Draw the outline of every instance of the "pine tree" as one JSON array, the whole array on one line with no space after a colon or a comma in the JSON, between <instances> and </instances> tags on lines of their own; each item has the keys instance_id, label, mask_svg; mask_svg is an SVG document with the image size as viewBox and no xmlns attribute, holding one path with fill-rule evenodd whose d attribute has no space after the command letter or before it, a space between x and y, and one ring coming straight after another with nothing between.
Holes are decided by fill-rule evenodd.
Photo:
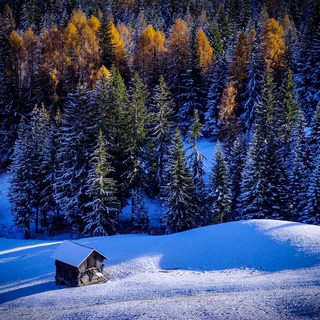
<instances>
[{"instance_id":1,"label":"pine tree","mask_svg":"<svg viewBox=\"0 0 320 320\"><path fill-rule=\"evenodd\" d=\"M214 68L207 97L206 109L205 113L204 134L209 137L217 136L218 132L219 113L220 111L219 107L222 94L227 82L227 62L224 60L219 60L216 64Z\"/></svg>"},{"instance_id":2,"label":"pine tree","mask_svg":"<svg viewBox=\"0 0 320 320\"><path fill-rule=\"evenodd\" d=\"M162 218L166 233L177 232L187 230L196 227L197 217L199 213L195 203L195 191L193 187L192 178L191 174L186 165L185 152L183 149L183 145L181 136L177 128L170 150L168 162L168 172L169 174L167 183L163 188L163 193L165 196L167 209Z\"/></svg>"},{"instance_id":3,"label":"pine tree","mask_svg":"<svg viewBox=\"0 0 320 320\"><path fill-rule=\"evenodd\" d=\"M312 118L311 125L310 123L311 129L309 143L310 150L312 159L316 159L316 158L320 151L320 103L317 107L315 112ZM313 167L316 168L315 164Z\"/></svg>"},{"instance_id":4,"label":"pine tree","mask_svg":"<svg viewBox=\"0 0 320 320\"><path fill-rule=\"evenodd\" d=\"M285 81L281 89L281 100L277 109L276 109L279 134L280 135L280 139L279 143L284 146L284 154L285 158L288 154L288 151L290 147L290 136L291 138L293 128L295 127L300 110L296 97L296 87L294 83L293 76L291 69L289 68L287 72Z\"/></svg>"},{"instance_id":5,"label":"pine tree","mask_svg":"<svg viewBox=\"0 0 320 320\"><path fill-rule=\"evenodd\" d=\"M58 160L58 151L60 147L61 131L61 115L59 111L53 119L51 119L49 131L44 142L44 146L42 168L42 174L44 177L43 181L44 185L43 190L41 190L42 220L42 227L47 227L47 232L53 234L55 230L61 227L62 218L60 214L61 209L57 202L57 192L56 188L57 184L59 170L60 166Z\"/></svg>"},{"instance_id":6,"label":"pine tree","mask_svg":"<svg viewBox=\"0 0 320 320\"><path fill-rule=\"evenodd\" d=\"M145 146L147 142L147 126L148 116L147 103L149 94L145 85L136 73L132 83L131 96L131 102L128 108L127 118L128 126L128 135L130 139L126 152L128 156L125 162L127 166L127 170L125 174L126 178L125 182L126 188L130 189L132 206L132 214L133 220L137 209L134 207L142 205L141 193L143 189L146 189L146 180L147 158ZM137 198L138 202L135 201Z\"/></svg>"},{"instance_id":7,"label":"pine tree","mask_svg":"<svg viewBox=\"0 0 320 320\"><path fill-rule=\"evenodd\" d=\"M173 119L174 102L170 90L169 90L163 77L161 75L160 80L160 84L155 88L152 101L150 132L152 136L152 140L153 152L150 156L150 160L152 163L148 166L155 171L155 180L156 190L160 191L161 187L166 183L167 178L167 174L165 171L166 163L168 160L168 156L170 145L172 141L174 124Z\"/></svg>"},{"instance_id":8,"label":"pine tree","mask_svg":"<svg viewBox=\"0 0 320 320\"><path fill-rule=\"evenodd\" d=\"M87 192L89 200L85 205L87 209L87 213L84 220L85 224L83 234L88 234L91 236L102 236L115 234L117 232L119 223L119 215L120 203L116 196L117 191L115 181L110 176L110 165L107 159L107 152L103 134L100 129L98 143L94 155L91 161L91 168L88 173L88 177Z\"/></svg>"},{"instance_id":9,"label":"pine tree","mask_svg":"<svg viewBox=\"0 0 320 320\"><path fill-rule=\"evenodd\" d=\"M197 193L197 204L201 211L205 212L207 208L206 204L207 194L206 188L204 180L205 172L205 166L204 162L206 159L204 155L198 150L197 141L201 136L201 133L203 126L200 122L197 110L195 110L194 118L193 123L189 131L189 141L191 144L189 148L191 152L188 156L187 160L188 166L190 169L194 186Z\"/></svg>"},{"instance_id":10,"label":"pine tree","mask_svg":"<svg viewBox=\"0 0 320 320\"><path fill-rule=\"evenodd\" d=\"M255 120L255 110L261 99L262 91L264 83L265 75L265 69L262 55L259 51L260 44L258 34L257 34L254 42L249 63L248 64L248 78L249 80L242 98L243 101L242 112L240 119L243 127L245 128L246 132L251 133Z\"/></svg>"},{"instance_id":11,"label":"pine tree","mask_svg":"<svg viewBox=\"0 0 320 320\"><path fill-rule=\"evenodd\" d=\"M33 182L33 204L35 211L35 230L37 234L39 231L39 222L42 204L42 191L45 187L44 181L45 177L43 172L44 158L44 152L45 144L49 131L50 126L49 123L49 115L43 105L41 108L36 106L33 111L33 115L31 121L31 138L30 147L32 151L30 155L32 173L31 178ZM41 223L42 225L42 218Z\"/></svg>"},{"instance_id":12,"label":"pine tree","mask_svg":"<svg viewBox=\"0 0 320 320\"><path fill-rule=\"evenodd\" d=\"M180 96L178 99L180 103L178 113L178 117L179 121L178 124L182 134L186 135L191 124L194 114L194 112L197 108L201 122L203 122L204 118L204 112L206 104L206 99L207 93L205 89L205 76L202 72L200 57L200 52L197 47L199 45L196 33L195 26L192 26L190 37L189 46L189 50L191 53L189 57L188 66L186 73L182 75L181 87L181 91ZM209 72L209 67L207 64L208 70Z\"/></svg>"},{"instance_id":13,"label":"pine tree","mask_svg":"<svg viewBox=\"0 0 320 320\"><path fill-rule=\"evenodd\" d=\"M134 194L134 198L135 206L133 212L133 228L139 232L146 232L149 230L150 218L148 214L148 211L146 207L145 200L145 195L142 188L138 188L136 193Z\"/></svg>"},{"instance_id":14,"label":"pine tree","mask_svg":"<svg viewBox=\"0 0 320 320\"><path fill-rule=\"evenodd\" d=\"M229 220L231 205L231 195L228 166L223 152L219 141L218 140L215 155L215 156L211 172L210 179L210 192L209 196L210 208L209 214L207 218L207 224L220 223Z\"/></svg>"},{"instance_id":15,"label":"pine tree","mask_svg":"<svg viewBox=\"0 0 320 320\"><path fill-rule=\"evenodd\" d=\"M245 219L256 218L291 219L291 214L289 207L288 184L287 172L279 143L275 113L276 105L275 86L272 73L268 68L265 85L263 91L261 100L256 109L256 118L253 136L248 154L244 173L244 177L241 186L241 194L239 199L240 207L240 213Z\"/></svg>"},{"instance_id":16,"label":"pine tree","mask_svg":"<svg viewBox=\"0 0 320 320\"><path fill-rule=\"evenodd\" d=\"M31 137L30 130L23 119L22 119L18 128L18 138L15 143L14 150L12 157L12 164L10 168L12 175L9 195L9 199L11 206L11 211L14 217L15 224L24 229L26 239L30 237L30 224L33 218L33 192L34 188L33 181L31 178L32 174L31 153L30 147Z\"/></svg>"},{"instance_id":17,"label":"pine tree","mask_svg":"<svg viewBox=\"0 0 320 320\"><path fill-rule=\"evenodd\" d=\"M302 221L306 219L302 216L308 202L306 194L309 178L310 169L312 162L310 158L310 154L307 137L305 132L306 126L305 120L302 111L299 110L297 116L295 123L292 129L291 138L290 136L291 153L286 164L291 169L289 173L290 183L290 197L292 205L292 217L294 221Z\"/></svg>"},{"instance_id":18,"label":"pine tree","mask_svg":"<svg viewBox=\"0 0 320 320\"><path fill-rule=\"evenodd\" d=\"M305 209L302 214L303 216L301 220L304 222L313 224L318 225L320 225L320 167L319 163L320 159L319 153L318 156L315 160L315 168L311 174L309 183L308 188L306 194L308 201L307 205Z\"/></svg>"},{"instance_id":19,"label":"pine tree","mask_svg":"<svg viewBox=\"0 0 320 320\"><path fill-rule=\"evenodd\" d=\"M88 201L87 188L87 179L89 167L89 161L94 149L95 143L96 131L91 122L92 113L90 111L88 101L90 101L87 89L83 86L78 86L77 90L74 94L70 94L69 100L65 107L62 119L61 136L61 142L58 154L58 161L60 162L59 175L57 183L57 201L61 208L68 222L72 223L75 228L83 229L83 220L86 213L86 209L85 205Z\"/></svg>"},{"instance_id":20,"label":"pine tree","mask_svg":"<svg viewBox=\"0 0 320 320\"><path fill-rule=\"evenodd\" d=\"M238 136L233 143L230 149L230 152L228 156L229 172L230 182L230 186L232 197L232 202L231 209L230 220L236 219L236 210L239 205L238 200L241 193L241 187L242 177L245 165L246 153L246 148L244 138L243 136Z\"/></svg>"}]
</instances>

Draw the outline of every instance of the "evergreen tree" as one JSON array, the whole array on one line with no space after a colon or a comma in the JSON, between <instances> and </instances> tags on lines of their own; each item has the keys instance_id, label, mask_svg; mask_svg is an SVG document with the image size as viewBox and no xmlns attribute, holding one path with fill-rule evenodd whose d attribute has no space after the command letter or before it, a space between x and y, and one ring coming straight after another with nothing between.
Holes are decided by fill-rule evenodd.
<instances>
[{"instance_id":1,"label":"evergreen tree","mask_svg":"<svg viewBox=\"0 0 320 320\"><path fill-rule=\"evenodd\" d=\"M88 173L88 179L87 192L89 200L85 205L88 211L84 219L85 225L83 233L92 236L102 236L114 234L117 232L119 223L119 214L120 204L116 196L116 183L110 176L110 165L107 159L107 152L103 134L100 129L98 143L94 155L91 161L91 168Z\"/></svg>"},{"instance_id":2,"label":"evergreen tree","mask_svg":"<svg viewBox=\"0 0 320 320\"><path fill-rule=\"evenodd\" d=\"M203 212L205 212L207 208L207 195L206 188L204 180L205 172L204 168L205 166L204 162L206 159L202 153L198 150L197 141L201 136L201 131L203 126L200 122L197 110L195 110L194 118L193 123L189 131L189 140L191 144L189 148L191 151L187 159L188 166L190 169L194 186L197 194L197 204L199 208Z\"/></svg>"},{"instance_id":3,"label":"evergreen tree","mask_svg":"<svg viewBox=\"0 0 320 320\"><path fill-rule=\"evenodd\" d=\"M37 234L39 230L39 226L40 212L42 204L42 191L44 190L45 186L44 182L45 178L43 171L44 161L45 147L45 143L48 136L50 126L49 123L49 115L43 105L41 108L36 106L33 111L33 115L31 121L31 140L30 147L32 151L30 157L32 168L32 174L31 178L33 181L33 186L34 186L32 195L33 197L33 204L35 211L35 230ZM42 218L41 223L42 225Z\"/></svg>"},{"instance_id":4,"label":"evergreen tree","mask_svg":"<svg viewBox=\"0 0 320 320\"><path fill-rule=\"evenodd\" d=\"M18 128L18 138L15 143L14 150L12 157L12 164L10 168L12 175L10 187L9 198L11 209L16 225L24 229L26 239L30 237L30 224L33 218L33 192L34 188L33 181L31 178L32 174L31 153L30 147L31 137L30 131L23 118Z\"/></svg>"},{"instance_id":5,"label":"evergreen tree","mask_svg":"<svg viewBox=\"0 0 320 320\"><path fill-rule=\"evenodd\" d=\"M211 137L217 136L218 132L219 115L220 109L219 110L220 105L221 97L226 85L227 79L227 62L224 60L219 60L215 65L210 83L211 83L208 92L206 108L205 114L204 133L206 136Z\"/></svg>"},{"instance_id":6,"label":"evergreen tree","mask_svg":"<svg viewBox=\"0 0 320 320\"><path fill-rule=\"evenodd\" d=\"M151 102L151 125L150 129L152 137L153 152L150 156L150 160L152 163L148 166L155 171L155 180L156 190L160 191L161 187L166 184L167 176L167 172L165 171L166 163L168 160L168 156L170 145L172 141L174 124L173 119L174 102L170 91L167 86L163 77L161 75L160 80L160 84L155 88L152 101Z\"/></svg>"},{"instance_id":7,"label":"evergreen tree","mask_svg":"<svg viewBox=\"0 0 320 320\"><path fill-rule=\"evenodd\" d=\"M247 67L248 69L248 82L244 93L242 98L243 104L243 110L240 118L242 125L248 133L251 132L255 121L255 111L258 104L261 99L262 92L263 88L265 75L263 58L259 50L260 43L259 42L259 35L257 34L252 48L251 57Z\"/></svg>"},{"instance_id":8,"label":"evergreen tree","mask_svg":"<svg viewBox=\"0 0 320 320\"><path fill-rule=\"evenodd\" d=\"M134 195L134 199L135 205L133 212L133 228L138 231L141 232L147 232L149 229L150 217L149 217L145 202L145 195L142 188L138 188Z\"/></svg>"},{"instance_id":9,"label":"evergreen tree","mask_svg":"<svg viewBox=\"0 0 320 320\"><path fill-rule=\"evenodd\" d=\"M302 213L301 221L304 222L313 224L318 225L320 224L320 167L319 163L320 157L319 154L315 161L316 161L315 169L313 171L310 176L310 180L306 194L308 202L305 209Z\"/></svg>"},{"instance_id":10,"label":"evergreen tree","mask_svg":"<svg viewBox=\"0 0 320 320\"><path fill-rule=\"evenodd\" d=\"M231 194L229 176L228 166L223 152L219 141L218 141L215 153L215 156L210 177L210 193L209 197L210 207L209 214L207 218L207 224L219 223L230 220L231 198Z\"/></svg>"},{"instance_id":11,"label":"evergreen tree","mask_svg":"<svg viewBox=\"0 0 320 320\"><path fill-rule=\"evenodd\" d=\"M146 189L146 182L147 158L145 146L147 142L147 125L148 117L147 102L149 94L145 85L136 73L132 83L131 96L131 102L128 109L128 115L126 120L128 124L128 134L130 141L126 152L128 156L125 162L127 166L127 170L125 174L126 178L125 182L126 188L130 189L131 193L132 209L132 216L133 220L137 209L135 206L141 206L142 202L141 195L143 189ZM138 203L135 202L137 198Z\"/></svg>"},{"instance_id":12,"label":"evergreen tree","mask_svg":"<svg viewBox=\"0 0 320 320\"><path fill-rule=\"evenodd\" d=\"M276 110L276 114L280 139L279 143L284 146L284 156L286 157L288 154L290 146L290 136L291 138L293 128L295 127L300 110L296 97L296 87L294 83L293 76L291 69L289 68L287 72L285 81L281 89L281 100L277 109Z\"/></svg>"},{"instance_id":13,"label":"evergreen tree","mask_svg":"<svg viewBox=\"0 0 320 320\"><path fill-rule=\"evenodd\" d=\"M312 119L311 124L311 129L309 143L310 150L312 159L315 160L320 151L320 103L317 107ZM316 168L315 164L313 167Z\"/></svg>"},{"instance_id":14,"label":"evergreen tree","mask_svg":"<svg viewBox=\"0 0 320 320\"><path fill-rule=\"evenodd\" d=\"M82 232L84 219L86 213L86 209L85 205L88 201L87 188L87 180L89 168L89 161L93 152L95 144L96 131L92 125L91 120L92 112L90 112L88 101L90 101L87 89L83 86L78 86L77 90L74 94L70 94L70 98L65 107L62 119L61 136L61 142L58 154L58 160L60 164L58 181L57 182L57 201L61 208L68 222L72 223L75 228L79 228Z\"/></svg>"},{"instance_id":15,"label":"evergreen tree","mask_svg":"<svg viewBox=\"0 0 320 320\"><path fill-rule=\"evenodd\" d=\"M248 219L253 218L261 218L290 219L291 216L289 208L288 185L286 169L277 134L277 128L275 115L276 103L275 86L270 68L267 75L265 84L260 102L256 109L256 117L253 136L247 158L244 173L244 177L241 186L241 194L239 198L240 210L240 215L244 218Z\"/></svg>"},{"instance_id":16,"label":"evergreen tree","mask_svg":"<svg viewBox=\"0 0 320 320\"><path fill-rule=\"evenodd\" d=\"M240 136L239 135L233 143L230 149L230 152L228 158L230 182L230 186L232 197L232 202L231 209L230 220L234 220L236 217L236 210L239 205L238 200L241 193L241 184L243 171L244 171L246 155L246 148L245 144L244 137Z\"/></svg>"},{"instance_id":17,"label":"evergreen tree","mask_svg":"<svg viewBox=\"0 0 320 320\"><path fill-rule=\"evenodd\" d=\"M162 218L166 231L166 233L177 232L187 230L196 227L196 223L199 212L195 204L195 191L193 186L192 177L190 172L186 165L185 152L183 149L183 145L181 135L177 129L170 148L169 157L167 165L167 169L169 174L167 183L163 188L163 193L165 196L167 209Z\"/></svg>"},{"instance_id":18,"label":"evergreen tree","mask_svg":"<svg viewBox=\"0 0 320 320\"><path fill-rule=\"evenodd\" d=\"M186 135L191 124L196 108L198 111L200 119L202 123L204 120L204 110L206 105L206 101L205 78L202 73L200 62L200 58L199 51L197 47L197 38L196 33L195 26L192 26L191 31L189 44L190 48L189 50L191 53L189 57L186 73L182 75L181 84L181 91L180 96L178 99L180 103L178 113L178 124L182 134Z\"/></svg>"},{"instance_id":19,"label":"evergreen tree","mask_svg":"<svg viewBox=\"0 0 320 320\"><path fill-rule=\"evenodd\" d=\"M290 183L290 195L292 206L292 217L294 221L302 221L302 215L305 210L308 200L306 194L308 184L309 180L309 175L311 163L310 155L309 149L308 142L305 131L306 127L305 120L302 111L300 110L297 115L297 119L293 128L292 129L292 133L290 138L291 146L291 152L287 166L291 169L289 173Z\"/></svg>"},{"instance_id":20,"label":"evergreen tree","mask_svg":"<svg viewBox=\"0 0 320 320\"><path fill-rule=\"evenodd\" d=\"M61 115L59 111L56 116L50 121L50 127L44 143L44 147L42 167L42 173L44 177L43 184L45 185L41 191L42 207L42 226L47 227L47 232L53 234L55 230L61 227L62 221L60 214L61 209L57 202L57 192L56 188L57 184L59 168L58 155L58 151L60 146L61 130Z\"/></svg>"}]
</instances>

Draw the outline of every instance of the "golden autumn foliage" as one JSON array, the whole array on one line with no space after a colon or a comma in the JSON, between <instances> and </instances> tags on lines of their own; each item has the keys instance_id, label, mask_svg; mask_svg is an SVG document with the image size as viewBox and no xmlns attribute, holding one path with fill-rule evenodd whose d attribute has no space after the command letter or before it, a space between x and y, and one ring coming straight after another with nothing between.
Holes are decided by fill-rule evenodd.
<instances>
[{"instance_id":1,"label":"golden autumn foliage","mask_svg":"<svg viewBox=\"0 0 320 320\"><path fill-rule=\"evenodd\" d=\"M230 65L230 72L234 82L240 83L242 80L248 77L247 72L247 63L248 63L250 59L250 55L252 44L252 33L254 32L253 30L248 38L245 33L241 32L240 34L233 53L233 57L231 62Z\"/></svg>"},{"instance_id":2,"label":"golden autumn foliage","mask_svg":"<svg viewBox=\"0 0 320 320\"><path fill-rule=\"evenodd\" d=\"M165 42L165 35L160 31L154 29L152 25L148 25L146 29L142 32L139 38L135 59L136 66L139 74L146 83L150 75L154 69L161 66L164 55L166 51Z\"/></svg>"},{"instance_id":3,"label":"golden autumn foliage","mask_svg":"<svg viewBox=\"0 0 320 320\"><path fill-rule=\"evenodd\" d=\"M213 50L202 28L200 28L197 35L197 47L199 55L199 60L200 66L203 72L206 73L208 72L214 61L214 55Z\"/></svg>"},{"instance_id":4,"label":"golden autumn foliage","mask_svg":"<svg viewBox=\"0 0 320 320\"><path fill-rule=\"evenodd\" d=\"M262 53L265 58L266 63L271 67L275 68L283 63L281 60L285 53L286 49L284 37L284 28L280 25L278 21L271 17L266 25L262 33L261 46Z\"/></svg>"},{"instance_id":5,"label":"golden autumn foliage","mask_svg":"<svg viewBox=\"0 0 320 320\"><path fill-rule=\"evenodd\" d=\"M181 77L181 74L185 73L187 66L189 54L189 46L190 34L189 29L187 23L183 20L179 18L174 23L171 27L167 43L167 59L169 66L172 71L171 75L172 79L172 85L177 87L181 85L179 82Z\"/></svg>"},{"instance_id":6,"label":"golden autumn foliage","mask_svg":"<svg viewBox=\"0 0 320 320\"><path fill-rule=\"evenodd\" d=\"M235 116L235 111L237 104L236 102L237 90L233 83L229 81L223 93L221 98L220 105L219 120L226 125L229 125L231 118L232 120Z\"/></svg>"},{"instance_id":7,"label":"golden autumn foliage","mask_svg":"<svg viewBox=\"0 0 320 320\"><path fill-rule=\"evenodd\" d=\"M125 51L124 44L120 35L117 29L114 24L115 23L111 23L110 26L111 38L113 50L113 54L115 58L115 65L117 66L123 62L125 58Z\"/></svg>"},{"instance_id":8,"label":"golden autumn foliage","mask_svg":"<svg viewBox=\"0 0 320 320\"><path fill-rule=\"evenodd\" d=\"M97 74L97 81L101 80L103 78L107 79L111 77L111 72L103 65L102 65Z\"/></svg>"},{"instance_id":9,"label":"golden autumn foliage","mask_svg":"<svg viewBox=\"0 0 320 320\"><path fill-rule=\"evenodd\" d=\"M128 65L132 66L133 64L133 60L134 44L135 46L133 39L133 31L132 27L129 27L129 28L123 23L119 23L121 24L117 25L117 29L122 40L123 41L126 58Z\"/></svg>"},{"instance_id":10,"label":"golden autumn foliage","mask_svg":"<svg viewBox=\"0 0 320 320\"><path fill-rule=\"evenodd\" d=\"M89 27L94 31L92 32L98 32L99 29L101 25L99 19L94 16L91 16L89 21L88 22Z\"/></svg>"}]
</instances>

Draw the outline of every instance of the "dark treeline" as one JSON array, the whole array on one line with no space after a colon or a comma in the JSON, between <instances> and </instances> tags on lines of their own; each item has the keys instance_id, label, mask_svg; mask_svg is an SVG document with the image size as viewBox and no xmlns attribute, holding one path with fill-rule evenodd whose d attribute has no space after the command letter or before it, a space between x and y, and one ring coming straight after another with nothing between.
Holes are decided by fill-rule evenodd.
<instances>
[{"instance_id":1,"label":"dark treeline","mask_svg":"<svg viewBox=\"0 0 320 320\"><path fill-rule=\"evenodd\" d=\"M30 233L30 222L35 223L36 232L51 232L64 225L71 225L85 235L107 235L121 231L119 215L129 199L132 207L132 223L130 229L139 232L148 232L149 220L145 198L159 199L164 207L163 232L175 232L209 224L240 219L262 218L283 219L318 224L320 220L319 188L320 90L320 4L318 0L294 1L251 0L199 1L125 0L121 1L31 0L26 1L0 1L0 168L10 168L12 175L10 199L16 223ZM197 139L202 136L212 142L219 139L208 182L204 178L204 157L198 150ZM187 157L183 142L189 142L190 150Z\"/></svg>"}]
</instances>

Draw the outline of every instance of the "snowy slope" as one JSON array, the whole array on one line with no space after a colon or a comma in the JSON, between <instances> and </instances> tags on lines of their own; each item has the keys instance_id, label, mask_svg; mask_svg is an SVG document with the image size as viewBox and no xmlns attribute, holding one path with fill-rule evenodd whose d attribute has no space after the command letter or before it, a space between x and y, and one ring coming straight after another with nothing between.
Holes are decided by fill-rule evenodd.
<instances>
[{"instance_id":1,"label":"snowy slope","mask_svg":"<svg viewBox=\"0 0 320 320\"><path fill-rule=\"evenodd\" d=\"M106 271L111 275L111 280L103 284L78 288L57 287L54 282L55 267L54 262L50 257L61 242L15 240L0 238L0 319L151 319L320 319L320 227L289 222L268 220L253 220L222 224L164 236L128 235L82 239L78 242L94 248L110 258L106 263Z\"/></svg>"}]
</instances>

